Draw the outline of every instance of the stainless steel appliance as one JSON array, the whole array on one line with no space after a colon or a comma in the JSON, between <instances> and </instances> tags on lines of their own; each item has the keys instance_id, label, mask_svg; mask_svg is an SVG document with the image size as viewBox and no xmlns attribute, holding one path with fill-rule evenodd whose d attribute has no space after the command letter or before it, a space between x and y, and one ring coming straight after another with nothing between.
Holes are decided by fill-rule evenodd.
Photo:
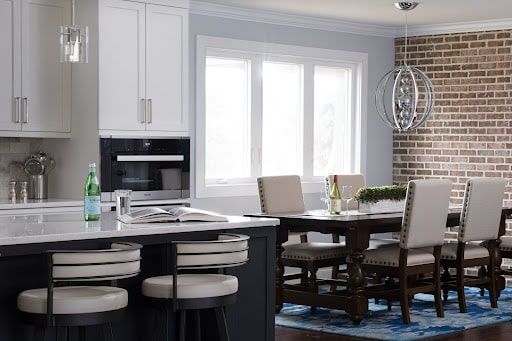
<instances>
[{"instance_id":1,"label":"stainless steel appliance","mask_svg":"<svg viewBox=\"0 0 512 341\"><path fill-rule=\"evenodd\" d=\"M115 201L114 191L120 189L132 190L131 200L182 199L190 197L190 143L189 138L157 139L135 139L113 138L101 138L100 142L101 154L101 188L103 201Z\"/></svg>"},{"instance_id":2,"label":"stainless steel appliance","mask_svg":"<svg viewBox=\"0 0 512 341\"><path fill-rule=\"evenodd\" d=\"M25 162L23 168L25 172L29 177L28 192L28 198L33 199L48 199L48 174L55 166L55 161L44 152L39 152L29 156L29 157Z\"/></svg>"}]
</instances>

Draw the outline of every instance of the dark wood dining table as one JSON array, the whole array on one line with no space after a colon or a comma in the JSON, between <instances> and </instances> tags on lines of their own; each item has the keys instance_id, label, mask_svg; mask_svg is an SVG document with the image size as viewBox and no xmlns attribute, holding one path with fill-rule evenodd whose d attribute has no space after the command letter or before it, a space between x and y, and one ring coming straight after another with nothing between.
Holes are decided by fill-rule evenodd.
<instances>
[{"instance_id":1,"label":"dark wood dining table","mask_svg":"<svg viewBox=\"0 0 512 341\"><path fill-rule=\"evenodd\" d=\"M280 312L283 307L283 303L290 303L345 310L354 324L360 324L368 310L368 298L365 291L366 283L366 277L362 267L364 256L363 251L369 247L370 235L379 233L400 232L403 212L372 214L363 214L356 212L346 215L336 215L320 214L318 210L295 214L253 214L249 216L279 218L281 223L276 228L276 313ZM281 256L284 250L283 244L288 240L289 232L317 232L325 234L337 234L345 236L345 243L349 253L347 260L348 277L346 290L334 293L315 293L284 286L284 268ZM447 227L459 226L461 207L451 207L447 219ZM506 218L512 218L512 208L503 208L501 218L499 236L505 235L506 230ZM505 280L503 276L498 276L497 288L501 291L505 286ZM501 265L501 258L495 264Z\"/></svg>"}]
</instances>

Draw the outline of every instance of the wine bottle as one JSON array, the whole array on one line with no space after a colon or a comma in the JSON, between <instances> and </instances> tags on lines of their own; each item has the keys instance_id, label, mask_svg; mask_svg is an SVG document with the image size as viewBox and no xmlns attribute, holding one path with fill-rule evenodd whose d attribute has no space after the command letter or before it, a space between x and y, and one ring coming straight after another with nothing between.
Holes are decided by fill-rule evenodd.
<instances>
[{"instance_id":1,"label":"wine bottle","mask_svg":"<svg viewBox=\"0 0 512 341\"><path fill-rule=\"evenodd\" d=\"M84 192L84 215L85 221L94 221L99 220L101 215L100 200L100 187L98 179L96 175L96 163L89 163L89 169Z\"/></svg>"},{"instance_id":2,"label":"wine bottle","mask_svg":"<svg viewBox=\"0 0 512 341\"><path fill-rule=\"evenodd\" d=\"M340 192L337 183L337 176L335 175L331 186L330 193L329 198L330 196L330 214L340 214L341 212L342 202Z\"/></svg>"}]
</instances>

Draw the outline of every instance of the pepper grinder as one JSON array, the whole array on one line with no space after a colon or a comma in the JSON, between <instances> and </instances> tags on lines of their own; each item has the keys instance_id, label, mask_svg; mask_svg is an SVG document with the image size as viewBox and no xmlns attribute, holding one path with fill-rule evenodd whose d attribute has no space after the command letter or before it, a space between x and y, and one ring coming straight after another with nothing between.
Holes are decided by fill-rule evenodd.
<instances>
[{"instance_id":1,"label":"pepper grinder","mask_svg":"<svg viewBox=\"0 0 512 341\"><path fill-rule=\"evenodd\" d=\"M10 181L9 184L9 188L8 199L10 202L15 203L17 199L16 190L16 181Z\"/></svg>"},{"instance_id":2,"label":"pepper grinder","mask_svg":"<svg viewBox=\"0 0 512 341\"><path fill-rule=\"evenodd\" d=\"M28 182L24 181L22 182L20 182L20 200L25 203L27 202L28 198Z\"/></svg>"}]
</instances>

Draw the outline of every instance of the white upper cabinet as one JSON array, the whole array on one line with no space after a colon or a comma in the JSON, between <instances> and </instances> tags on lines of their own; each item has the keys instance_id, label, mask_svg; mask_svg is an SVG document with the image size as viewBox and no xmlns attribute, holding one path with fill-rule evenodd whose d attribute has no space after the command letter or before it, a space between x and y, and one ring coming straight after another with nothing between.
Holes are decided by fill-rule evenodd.
<instances>
[{"instance_id":1,"label":"white upper cabinet","mask_svg":"<svg viewBox=\"0 0 512 341\"><path fill-rule=\"evenodd\" d=\"M109 0L103 2L100 12L100 26L99 49L100 53L99 66L99 130L131 130L136 131L145 129L145 80L145 4L118 0Z\"/></svg>"},{"instance_id":2,"label":"white upper cabinet","mask_svg":"<svg viewBox=\"0 0 512 341\"><path fill-rule=\"evenodd\" d=\"M60 26L69 23L70 4L68 0L23 0L22 5L22 98L21 104L22 131L39 132L70 132L71 90L71 75L70 64L60 63L60 44L59 40Z\"/></svg>"},{"instance_id":3,"label":"white upper cabinet","mask_svg":"<svg viewBox=\"0 0 512 341\"><path fill-rule=\"evenodd\" d=\"M69 22L70 12L69 0L0 0L0 43L2 47L0 51L0 136L43 137L70 137L71 97L71 72L70 65L61 64L59 60L59 43L60 25Z\"/></svg>"},{"instance_id":4,"label":"white upper cabinet","mask_svg":"<svg viewBox=\"0 0 512 341\"><path fill-rule=\"evenodd\" d=\"M187 61L188 49L188 10L180 8L120 0L104 0L100 2L99 15L99 124L100 134L120 135L126 134L144 136L169 135L188 135L188 65Z\"/></svg>"},{"instance_id":5,"label":"white upper cabinet","mask_svg":"<svg viewBox=\"0 0 512 341\"><path fill-rule=\"evenodd\" d=\"M16 0L0 0L0 43L2 47L0 50L0 130L5 131L20 131L20 120L18 116L18 106L20 105L21 95L20 81L19 77L14 77L19 74L21 69L21 65L19 61L20 46L19 45L20 41L19 36L21 31L21 27L17 26L21 19L20 8L20 2ZM14 39L15 35L19 39Z\"/></svg>"},{"instance_id":6,"label":"white upper cabinet","mask_svg":"<svg viewBox=\"0 0 512 341\"><path fill-rule=\"evenodd\" d=\"M188 39L187 34L188 22L187 11L183 9L152 5L147 5L146 17L146 94L149 110L147 124L147 130L158 131L187 131L187 117L185 109L187 106L186 99L184 95L187 84L185 83L188 66L183 57L183 51L187 50Z\"/></svg>"}]
</instances>

